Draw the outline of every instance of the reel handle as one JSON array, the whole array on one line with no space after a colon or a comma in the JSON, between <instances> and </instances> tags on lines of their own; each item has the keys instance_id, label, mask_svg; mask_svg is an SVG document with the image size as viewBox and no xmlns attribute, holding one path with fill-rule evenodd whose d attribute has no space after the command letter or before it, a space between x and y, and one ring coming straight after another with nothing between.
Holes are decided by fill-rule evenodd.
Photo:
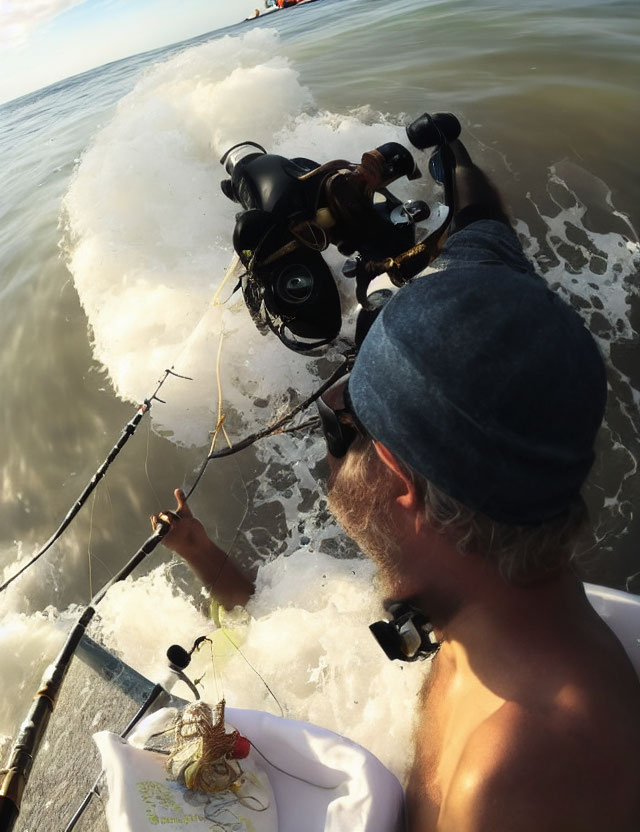
<instances>
[{"instance_id":1,"label":"reel handle","mask_svg":"<svg viewBox=\"0 0 640 832\"><path fill-rule=\"evenodd\" d=\"M441 145L453 141L458 138L461 132L461 124L455 115L451 113L436 113L432 115L425 113L406 126L407 136L412 145L421 150L436 145Z\"/></svg>"}]
</instances>

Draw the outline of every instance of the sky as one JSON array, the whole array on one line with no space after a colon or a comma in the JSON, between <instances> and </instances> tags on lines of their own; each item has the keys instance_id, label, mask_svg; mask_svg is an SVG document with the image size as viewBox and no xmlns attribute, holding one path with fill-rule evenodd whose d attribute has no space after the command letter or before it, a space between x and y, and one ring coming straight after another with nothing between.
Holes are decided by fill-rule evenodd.
<instances>
[{"instance_id":1,"label":"sky","mask_svg":"<svg viewBox=\"0 0 640 832\"><path fill-rule=\"evenodd\" d=\"M117 59L176 42L238 22L254 12L256 6L263 7L263 0L0 0L0 103Z\"/></svg>"}]
</instances>

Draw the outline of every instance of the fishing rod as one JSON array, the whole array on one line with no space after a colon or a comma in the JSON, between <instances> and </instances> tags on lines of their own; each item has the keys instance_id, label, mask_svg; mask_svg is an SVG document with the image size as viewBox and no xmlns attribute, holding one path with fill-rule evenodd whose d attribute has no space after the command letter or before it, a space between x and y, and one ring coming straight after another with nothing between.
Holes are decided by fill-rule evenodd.
<instances>
[{"instance_id":1,"label":"fishing rod","mask_svg":"<svg viewBox=\"0 0 640 832\"><path fill-rule=\"evenodd\" d=\"M189 499L198 485L209 463L213 460L229 456L247 448L264 438L280 433L284 433L301 430L308 427L316 426L319 422L318 418L314 417L306 422L289 429L284 428L297 415L305 410L341 378L349 372L352 366L355 355L350 351L343 354L343 362L319 388L307 398L289 411L274 423L246 437L235 444L217 451L211 450L206 456L196 474L195 480L190 488L186 493L185 499Z\"/></svg>"},{"instance_id":2,"label":"fishing rod","mask_svg":"<svg viewBox=\"0 0 640 832\"><path fill-rule=\"evenodd\" d=\"M36 754L46 731L50 717L55 707L61 687L69 668L76 649L96 611L96 607L112 586L123 580L155 549L169 529L168 525L161 524L120 571L103 586L84 609L73 627L57 657L45 672L39 689L14 743L0 791L0 832L7 832L12 830L19 813L22 799Z\"/></svg>"},{"instance_id":3,"label":"fishing rod","mask_svg":"<svg viewBox=\"0 0 640 832\"><path fill-rule=\"evenodd\" d=\"M121 570L98 591L81 613L54 662L46 671L27 716L23 722L13 746L0 791L0 832L11 832L19 814L23 794L26 787L35 757L42 741L72 659L88 625L94 616L98 605L112 586L128 577L132 572L147 556L153 552L170 529L170 524L160 518L155 525L154 531ZM347 358L317 390L270 426L247 437L234 446L214 453L208 452L195 482L188 493L192 494L209 462L213 459L240 452L261 439L284 431L287 424L310 405L339 379L347 373L351 363L351 357ZM292 426L288 431L299 430L311 423L306 421L303 425Z\"/></svg>"},{"instance_id":4,"label":"fishing rod","mask_svg":"<svg viewBox=\"0 0 640 832\"><path fill-rule=\"evenodd\" d=\"M67 514L56 530L35 555L13 575L0 586L0 592L3 591L45 554L62 535L86 503L88 499L124 446L135 432L144 415L150 411L153 400L165 404L157 395L169 376L173 376L187 380L193 380L188 377L177 373L171 368L165 370L163 377L159 380L153 393L140 405L133 418L125 425L119 438Z\"/></svg>"}]
</instances>

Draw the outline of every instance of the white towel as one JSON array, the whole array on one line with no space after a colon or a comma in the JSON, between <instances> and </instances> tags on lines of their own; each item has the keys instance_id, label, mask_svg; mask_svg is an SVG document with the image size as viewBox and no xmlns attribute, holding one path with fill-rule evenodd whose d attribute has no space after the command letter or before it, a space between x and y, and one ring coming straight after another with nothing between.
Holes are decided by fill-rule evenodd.
<instances>
[{"instance_id":1,"label":"white towel","mask_svg":"<svg viewBox=\"0 0 640 832\"><path fill-rule=\"evenodd\" d=\"M373 755L357 744L335 733L311 724L284 719L258 711L226 708L225 720L251 741L253 747L248 758L241 761L248 780L239 797L228 791L216 799L188 791L169 778L165 768L166 756L137 748L108 731L93 735L101 753L109 791L106 814L110 832L146 832L163 826L195 832L220 828L241 832L400 832L403 828L403 791L397 778ZM144 719L136 732L137 737L144 733ZM157 726L158 714L148 718Z\"/></svg>"}]
</instances>

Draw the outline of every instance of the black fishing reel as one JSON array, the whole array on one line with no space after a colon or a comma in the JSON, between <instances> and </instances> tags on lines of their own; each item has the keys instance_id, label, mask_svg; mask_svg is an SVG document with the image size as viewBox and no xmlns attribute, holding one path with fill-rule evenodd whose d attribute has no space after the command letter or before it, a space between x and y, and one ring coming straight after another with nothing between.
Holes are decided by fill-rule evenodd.
<instances>
[{"instance_id":1,"label":"black fishing reel","mask_svg":"<svg viewBox=\"0 0 640 832\"><path fill-rule=\"evenodd\" d=\"M331 245L350 258L342 269L345 275L356 279L356 296L361 308L356 329L356 347L392 292L383 290L367 293L371 280L385 272L396 286L402 286L430 262L453 214L453 155L447 145L461 134L457 117L447 113L421 116L407 127L407 138L419 149L436 146L428 167L433 178L444 185L447 214L438 227L422 240L417 240L417 224L429 218L430 210L426 203L413 200L403 203L388 190L388 185L404 176L411 180L422 176L409 150L393 141L365 153L358 165L341 159L322 164L305 158L289 158L269 153L255 142L244 142L229 149L220 160L230 177L220 184L225 195L245 209L237 215L232 244L246 271L241 281L244 300L256 325L263 332L273 331L286 346L295 351L309 352L331 343L338 337L342 324L340 299L335 280L321 253Z\"/></svg>"}]
</instances>

